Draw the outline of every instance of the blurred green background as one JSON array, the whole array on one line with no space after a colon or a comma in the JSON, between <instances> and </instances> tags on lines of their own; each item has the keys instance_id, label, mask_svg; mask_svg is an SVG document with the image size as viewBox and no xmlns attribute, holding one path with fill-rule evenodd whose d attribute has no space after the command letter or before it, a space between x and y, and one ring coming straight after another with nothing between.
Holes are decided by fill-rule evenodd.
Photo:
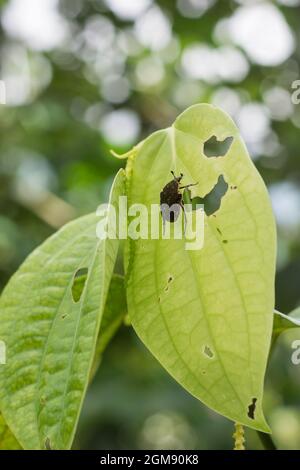
<instances>
[{"instance_id":1,"label":"blurred green background","mask_svg":"<svg viewBox=\"0 0 300 470\"><path fill-rule=\"evenodd\" d=\"M279 242L276 287L276 307L286 313L300 304L300 164L299 147L300 105L292 102L292 83L299 78L300 0L261 1L173 0L1 0L1 36L0 77L6 84L6 105L0 105L0 283L2 288L27 255L40 243L68 220L92 211L107 198L111 183L120 163L108 154L111 148L123 152L156 129L170 125L176 116L189 105L200 102L214 103L227 111L238 124L253 159L268 186L277 220ZM145 349L130 328L123 326L106 351L103 363L87 395L74 446L87 449L143 448L194 449L232 449L233 424L211 411L186 393L160 366ZM265 409L277 446L286 449L300 448L300 367L291 363L291 340L300 338L300 329L282 336L276 347L266 378ZM247 448L262 448L255 432L247 430Z\"/></svg>"}]
</instances>

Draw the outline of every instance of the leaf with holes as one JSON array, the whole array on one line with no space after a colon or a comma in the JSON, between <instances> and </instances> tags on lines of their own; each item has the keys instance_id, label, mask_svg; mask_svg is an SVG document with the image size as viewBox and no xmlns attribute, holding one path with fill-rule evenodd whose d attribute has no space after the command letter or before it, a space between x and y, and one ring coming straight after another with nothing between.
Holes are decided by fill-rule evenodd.
<instances>
[{"instance_id":1,"label":"leaf with holes","mask_svg":"<svg viewBox=\"0 0 300 470\"><path fill-rule=\"evenodd\" d=\"M190 188L191 199L206 200L209 196L213 199L204 216L204 247L197 250L186 249L186 239L142 239L128 241L126 252L127 299L129 312L133 326L144 343L173 377L192 394L214 410L235 421L262 431L269 432L262 410L264 376L271 339L274 303L275 248L276 242L274 219L265 185L250 159L244 144L234 123L224 112L210 105L197 105L190 108L177 118L172 127L155 133L148 138L129 155L130 163L127 170L129 204L141 203L150 208L150 204L159 204L161 191L172 178L171 169L178 175L183 172L182 185L198 183ZM216 149L217 142L228 145L227 151ZM215 148L209 154L204 153L212 140ZM193 210L193 221L201 216L200 212ZM182 224L182 212L175 224Z\"/></svg>"},{"instance_id":2,"label":"leaf with holes","mask_svg":"<svg viewBox=\"0 0 300 470\"><path fill-rule=\"evenodd\" d=\"M25 449L67 449L71 446L79 414L87 386L106 297L118 248L118 240L100 239L95 235L99 216L92 214L69 223L34 251L11 279L4 291L0 300L0 339L6 343L7 357L7 364L0 367L0 407L5 419L15 436ZM111 203L116 205L118 197L124 192L124 174L121 170L115 179L110 198ZM86 272L86 278L83 288L79 293L75 288L77 276Z\"/></svg>"}]
</instances>

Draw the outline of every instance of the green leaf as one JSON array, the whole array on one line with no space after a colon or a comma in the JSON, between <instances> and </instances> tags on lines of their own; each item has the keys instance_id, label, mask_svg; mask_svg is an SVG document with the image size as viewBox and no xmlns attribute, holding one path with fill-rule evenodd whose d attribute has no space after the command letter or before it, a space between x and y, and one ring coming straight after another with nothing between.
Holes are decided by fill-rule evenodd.
<instances>
[{"instance_id":1,"label":"green leaf","mask_svg":"<svg viewBox=\"0 0 300 470\"><path fill-rule=\"evenodd\" d=\"M127 311L125 286L124 277L115 273L111 280L104 311L99 334L98 336L95 354L94 361L91 373L93 377L101 361L103 353L109 343L123 322Z\"/></svg>"},{"instance_id":2,"label":"green leaf","mask_svg":"<svg viewBox=\"0 0 300 470\"><path fill-rule=\"evenodd\" d=\"M191 189L191 197L206 198L222 176L229 186L218 207L209 216L205 215L205 241L202 250L190 251L185 249L185 240L150 240L142 239L127 241L125 267L128 287L127 302L133 327L148 348L174 378L188 391L212 409L237 422L265 432L269 432L262 410L264 376L270 344L273 318L276 239L275 224L266 188L251 160L235 125L225 113L215 107L203 104L191 107L176 119L172 127L155 133L145 140L127 171L129 204L142 202L150 209L151 204L159 204L161 190L172 178L170 171L184 174L183 184L199 183ZM233 136L233 141L225 156L207 157L204 153L204 145L213 135L220 141Z\"/></svg>"},{"instance_id":3,"label":"green leaf","mask_svg":"<svg viewBox=\"0 0 300 470\"><path fill-rule=\"evenodd\" d=\"M273 330L272 339L272 343L274 343L280 334L289 329L294 328L299 328L300 326L300 307L291 312L289 315L286 315L276 310L275 309L274 315Z\"/></svg>"},{"instance_id":4,"label":"green leaf","mask_svg":"<svg viewBox=\"0 0 300 470\"><path fill-rule=\"evenodd\" d=\"M25 449L67 449L71 446L87 386L95 350L100 323L118 249L118 240L100 239L96 237L96 227L99 220L98 215L91 214L68 224L34 251L11 279L4 291L0 300L0 339L6 343L7 357L6 365L0 366L0 407L7 423L18 440ZM121 169L115 180L109 201L116 206L117 198L124 192L124 173ZM76 294L76 281L73 289L74 279L83 270L88 272L80 298Z\"/></svg>"},{"instance_id":5,"label":"green leaf","mask_svg":"<svg viewBox=\"0 0 300 470\"><path fill-rule=\"evenodd\" d=\"M5 421L1 413L0 414L0 450L18 450L22 449L20 445L10 430Z\"/></svg>"},{"instance_id":6,"label":"green leaf","mask_svg":"<svg viewBox=\"0 0 300 470\"><path fill-rule=\"evenodd\" d=\"M92 380L101 362L103 353L109 343L124 320L127 313L126 296L124 276L117 274L113 274L110 284L105 306L101 322L101 326L98 337L95 352L93 364L91 371L90 379ZM82 275L78 277L73 285L73 295L80 298L82 292L86 281L86 275Z\"/></svg>"}]
</instances>

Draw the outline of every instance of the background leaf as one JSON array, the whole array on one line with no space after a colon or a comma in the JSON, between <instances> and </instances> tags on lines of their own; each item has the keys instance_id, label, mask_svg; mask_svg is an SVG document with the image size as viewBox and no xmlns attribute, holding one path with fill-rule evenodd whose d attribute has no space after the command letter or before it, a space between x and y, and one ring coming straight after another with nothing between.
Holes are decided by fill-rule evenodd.
<instances>
[{"instance_id":1,"label":"background leaf","mask_svg":"<svg viewBox=\"0 0 300 470\"><path fill-rule=\"evenodd\" d=\"M71 222L44 243L30 255L10 281L3 293L0 302L0 339L6 343L7 355L7 364L0 367L0 405L5 419L22 446L27 449L67 449L71 446L79 414L85 394L95 349L101 318L118 248L118 240L99 240L96 236L96 225L100 218L93 214ZM110 202L116 205L117 199L124 189L124 171L120 170L115 180L111 193ZM72 288L76 273L88 269L85 285L79 300Z\"/></svg>"},{"instance_id":2,"label":"background leaf","mask_svg":"<svg viewBox=\"0 0 300 470\"><path fill-rule=\"evenodd\" d=\"M276 310L275 309L274 316L273 330L272 339L272 343L274 343L280 334L289 329L294 328L300 328L300 308L298 308L294 310L288 315L286 315Z\"/></svg>"},{"instance_id":3,"label":"background leaf","mask_svg":"<svg viewBox=\"0 0 300 470\"><path fill-rule=\"evenodd\" d=\"M173 377L191 393L207 405L230 419L257 429L269 432L262 410L263 384L271 337L274 304L275 242L275 224L266 188L249 157L244 144L234 123L224 112L210 105L195 105L179 116L172 127L154 134L147 139L137 153L131 173L128 192L130 203L158 204L161 190L172 177L170 171L184 174L183 184L199 183L191 189L191 197L206 198L222 177L228 186L226 194L220 200L219 208L205 216L205 247L199 251L185 251L185 240L138 240L127 243L128 308L133 326L144 343ZM204 153L204 143L214 136L220 141L232 136L233 141L225 156L207 158Z\"/></svg>"}]
</instances>

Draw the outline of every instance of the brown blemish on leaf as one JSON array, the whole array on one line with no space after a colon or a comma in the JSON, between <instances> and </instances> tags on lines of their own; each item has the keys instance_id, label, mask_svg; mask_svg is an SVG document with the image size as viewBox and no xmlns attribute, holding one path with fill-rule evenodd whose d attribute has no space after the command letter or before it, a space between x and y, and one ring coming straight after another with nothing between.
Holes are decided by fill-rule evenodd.
<instances>
[{"instance_id":1,"label":"brown blemish on leaf","mask_svg":"<svg viewBox=\"0 0 300 470\"><path fill-rule=\"evenodd\" d=\"M204 355L210 359L212 359L214 356L214 354L210 347L207 345L205 345L203 349L203 351Z\"/></svg>"},{"instance_id":2,"label":"brown blemish on leaf","mask_svg":"<svg viewBox=\"0 0 300 470\"><path fill-rule=\"evenodd\" d=\"M168 292L169 291L169 287L170 283L173 281L173 277L174 276L170 275L167 280L167 284L164 289L165 292Z\"/></svg>"}]
</instances>

